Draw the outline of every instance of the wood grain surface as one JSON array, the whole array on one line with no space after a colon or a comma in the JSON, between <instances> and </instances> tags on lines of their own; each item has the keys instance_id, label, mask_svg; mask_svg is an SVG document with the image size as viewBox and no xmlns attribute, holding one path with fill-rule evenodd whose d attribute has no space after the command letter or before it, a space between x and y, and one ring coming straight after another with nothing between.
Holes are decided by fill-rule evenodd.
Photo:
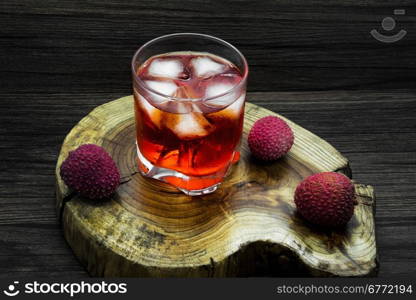
<instances>
[{"instance_id":1,"label":"wood grain surface","mask_svg":"<svg viewBox=\"0 0 416 300\"><path fill-rule=\"evenodd\" d=\"M118 277L123 276L156 277L206 277L311 275L316 276L367 276L376 274L378 267L375 236L374 215L375 200L371 186L356 183L356 195L358 203L353 217L346 227L338 230L323 230L307 224L297 215L293 200L295 188L304 178L317 172L336 171L350 175L351 171L345 158L327 142L296 124L286 119L295 136L294 145L284 158L271 163L260 163L251 157L247 144L247 135L255 121L274 113L251 103L246 103L245 118L240 159L216 192L205 196L191 197L160 181L146 179L138 174L133 107L133 96L118 99L97 107L80 121L66 136L56 165L57 205L65 237L76 255L92 276ZM85 143L102 145L114 159L122 174L123 182L110 201L89 201L73 194L59 176L61 164L72 150Z\"/></svg>"},{"instance_id":2,"label":"wood grain surface","mask_svg":"<svg viewBox=\"0 0 416 300\"><path fill-rule=\"evenodd\" d=\"M328 141L349 159L355 180L373 185L377 193L376 222L380 264L379 277L407 276L416 272L416 195L415 191L416 173L416 91L414 87L416 41L415 2L409 0L367 1L214 1L119 1L115 0L73 1L56 1L2 0L0 4L0 158L0 278L33 276L82 278L87 274L71 252L56 221L54 206L54 169L60 147L67 132L84 116L96 106L131 93L129 62L134 51L145 41L162 34L183 31L195 31L217 35L235 44L248 58L250 69L248 89L249 101L281 114ZM398 24L408 31L408 35L399 43L384 45L372 39L368 32L374 28L380 29L381 18L391 15L393 8L405 8L409 13L398 20Z\"/></svg>"},{"instance_id":3,"label":"wood grain surface","mask_svg":"<svg viewBox=\"0 0 416 300\"><path fill-rule=\"evenodd\" d=\"M413 84L416 65L414 58L416 35L416 3L411 0L364 0L333 1L319 0L212 1L160 0L128 1L118 0L71 1L49 0L38 1L26 0L15 1L3 0L0 5L1 52L4 56L0 70L3 88L11 92L22 89L42 93L47 82L49 92L75 92L84 91L94 86L96 91L112 92L130 88L130 61L136 49L145 42L160 35L176 32L197 32L215 35L232 43L241 50L246 57L250 66L249 88L253 91L349 89L367 89L406 88ZM375 29L381 30L381 19L392 15L395 8L407 9L407 15L397 17L397 31L404 27L409 33L403 40L394 44L382 44L371 37L370 30ZM10 72L22 76L25 80L14 80L12 76L5 76Z\"/></svg>"}]
</instances>

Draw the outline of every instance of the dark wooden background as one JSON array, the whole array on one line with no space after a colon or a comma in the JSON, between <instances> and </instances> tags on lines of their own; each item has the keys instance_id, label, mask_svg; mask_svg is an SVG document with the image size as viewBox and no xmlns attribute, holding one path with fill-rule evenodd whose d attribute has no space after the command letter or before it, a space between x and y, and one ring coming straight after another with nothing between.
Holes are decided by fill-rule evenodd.
<instances>
[{"instance_id":1,"label":"dark wooden background","mask_svg":"<svg viewBox=\"0 0 416 300\"><path fill-rule=\"evenodd\" d=\"M199 32L215 35L233 43L246 55L251 69L248 100L280 113L329 141L350 160L355 180L375 186L377 199L376 221L381 277L415 274L416 268L416 129L416 37L416 3L412 1L360 1L356 0L318 1L281 0L271 1L156 1L86 0L72 1L44 0L1 0L0 8L0 277L9 278L32 276L81 278L87 275L63 239L54 211L54 169L60 146L67 132L95 106L131 93L129 64L134 51L147 40L164 34L176 32ZM373 39L368 32L375 27L382 32L380 22L386 16L391 16L395 8L406 8L406 15L397 17L397 30L404 28L409 32L403 40L393 44L383 44Z\"/></svg>"}]
</instances>

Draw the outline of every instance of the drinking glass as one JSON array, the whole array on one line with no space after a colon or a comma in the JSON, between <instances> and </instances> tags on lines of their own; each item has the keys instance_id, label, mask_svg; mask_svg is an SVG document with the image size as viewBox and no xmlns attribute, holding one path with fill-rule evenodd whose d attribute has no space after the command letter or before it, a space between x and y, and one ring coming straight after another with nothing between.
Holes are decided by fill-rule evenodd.
<instances>
[{"instance_id":1,"label":"drinking glass","mask_svg":"<svg viewBox=\"0 0 416 300\"><path fill-rule=\"evenodd\" d=\"M169 183L189 195L201 195L215 191L226 175L231 165L239 159L238 149L242 133L244 118L244 109L248 68L246 60L240 51L230 44L218 38L208 35L192 33L178 33L159 37L144 44L135 54L132 60L132 67L136 129L136 140L139 169L142 175Z\"/></svg>"}]
</instances>

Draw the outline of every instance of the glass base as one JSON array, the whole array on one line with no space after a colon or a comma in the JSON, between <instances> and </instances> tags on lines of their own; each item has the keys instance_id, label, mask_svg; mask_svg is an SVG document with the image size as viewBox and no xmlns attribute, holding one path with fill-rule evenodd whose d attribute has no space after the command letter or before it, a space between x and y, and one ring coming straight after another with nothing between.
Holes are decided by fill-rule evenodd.
<instances>
[{"instance_id":1,"label":"glass base","mask_svg":"<svg viewBox=\"0 0 416 300\"><path fill-rule=\"evenodd\" d=\"M136 142L136 147L137 151L139 168L140 172L143 176L159 180L167 183L175 187L184 193L191 196L195 196L208 194L216 191L221 182L219 182L224 176L226 172L219 172L222 174L218 174L206 176L189 176L175 170L165 168L156 166L146 159L140 151ZM197 181L211 181L216 183L200 189L191 189L183 187L188 183Z\"/></svg>"}]
</instances>

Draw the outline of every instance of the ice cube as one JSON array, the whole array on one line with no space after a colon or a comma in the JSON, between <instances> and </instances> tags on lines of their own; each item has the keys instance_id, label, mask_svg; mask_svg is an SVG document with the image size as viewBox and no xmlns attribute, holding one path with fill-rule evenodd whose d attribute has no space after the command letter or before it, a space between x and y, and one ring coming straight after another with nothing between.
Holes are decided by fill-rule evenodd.
<instances>
[{"instance_id":1,"label":"ice cube","mask_svg":"<svg viewBox=\"0 0 416 300\"><path fill-rule=\"evenodd\" d=\"M235 117L239 116L240 113L243 107L245 98L245 94L244 92L241 96L225 109L224 111L231 115Z\"/></svg>"},{"instance_id":2,"label":"ice cube","mask_svg":"<svg viewBox=\"0 0 416 300\"><path fill-rule=\"evenodd\" d=\"M169 102L167 106L167 111L174 113L181 114L187 113L192 111L192 109L191 104L187 102L177 101L171 101L173 102Z\"/></svg>"},{"instance_id":3,"label":"ice cube","mask_svg":"<svg viewBox=\"0 0 416 300\"><path fill-rule=\"evenodd\" d=\"M232 89L233 87L233 85L232 84L224 83L219 83L217 84L213 84L208 86L206 90L206 98L209 98L217 96L226 92Z\"/></svg>"},{"instance_id":4,"label":"ice cube","mask_svg":"<svg viewBox=\"0 0 416 300\"><path fill-rule=\"evenodd\" d=\"M219 97L216 97L217 96L229 91L233 88L232 84L223 83L219 83L217 84L213 84L208 86L206 90L205 97L205 98L209 98L214 97L213 99L209 99L206 103L208 106L212 106L220 108L221 107L231 104L237 97L236 93L234 91Z\"/></svg>"},{"instance_id":5,"label":"ice cube","mask_svg":"<svg viewBox=\"0 0 416 300\"><path fill-rule=\"evenodd\" d=\"M192 63L193 67L194 67L195 75L199 77L206 77L213 76L217 74L219 74L225 69L225 65L216 62L210 58L208 57L198 57L193 59L191 63Z\"/></svg>"},{"instance_id":6,"label":"ice cube","mask_svg":"<svg viewBox=\"0 0 416 300\"><path fill-rule=\"evenodd\" d=\"M169 59L156 59L151 62L151 64L148 70L148 74L152 76L158 77L162 77L174 79L178 79L181 72L182 74L183 70L183 66L182 64L179 60Z\"/></svg>"},{"instance_id":7,"label":"ice cube","mask_svg":"<svg viewBox=\"0 0 416 300\"><path fill-rule=\"evenodd\" d=\"M136 92L135 91L136 99L138 99L139 104L142 108L147 114L153 124L159 128L161 128L161 114L160 110L156 108L152 105L142 96Z\"/></svg>"},{"instance_id":8,"label":"ice cube","mask_svg":"<svg viewBox=\"0 0 416 300\"><path fill-rule=\"evenodd\" d=\"M203 111L202 107L203 107L202 103L196 102L195 102L191 104L192 110L193 112L202 113Z\"/></svg>"},{"instance_id":9,"label":"ice cube","mask_svg":"<svg viewBox=\"0 0 416 300\"><path fill-rule=\"evenodd\" d=\"M179 138L183 140L189 140L206 136L213 130L213 126L209 122L201 113L191 112L191 113L171 115L166 121L165 125Z\"/></svg>"},{"instance_id":10,"label":"ice cube","mask_svg":"<svg viewBox=\"0 0 416 300\"><path fill-rule=\"evenodd\" d=\"M145 84L152 89L157 92L164 95L169 96L173 96L176 92L178 88L176 84L174 82L170 81L145 81ZM151 100L155 102L155 104L159 104L163 102L169 100L165 97L161 96L154 93L149 92L149 96Z\"/></svg>"},{"instance_id":11,"label":"ice cube","mask_svg":"<svg viewBox=\"0 0 416 300\"><path fill-rule=\"evenodd\" d=\"M176 91L178 87L177 86L174 82L168 81L145 81L145 82L147 86L161 94L169 96L172 96Z\"/></svg>"}]
</instances>

